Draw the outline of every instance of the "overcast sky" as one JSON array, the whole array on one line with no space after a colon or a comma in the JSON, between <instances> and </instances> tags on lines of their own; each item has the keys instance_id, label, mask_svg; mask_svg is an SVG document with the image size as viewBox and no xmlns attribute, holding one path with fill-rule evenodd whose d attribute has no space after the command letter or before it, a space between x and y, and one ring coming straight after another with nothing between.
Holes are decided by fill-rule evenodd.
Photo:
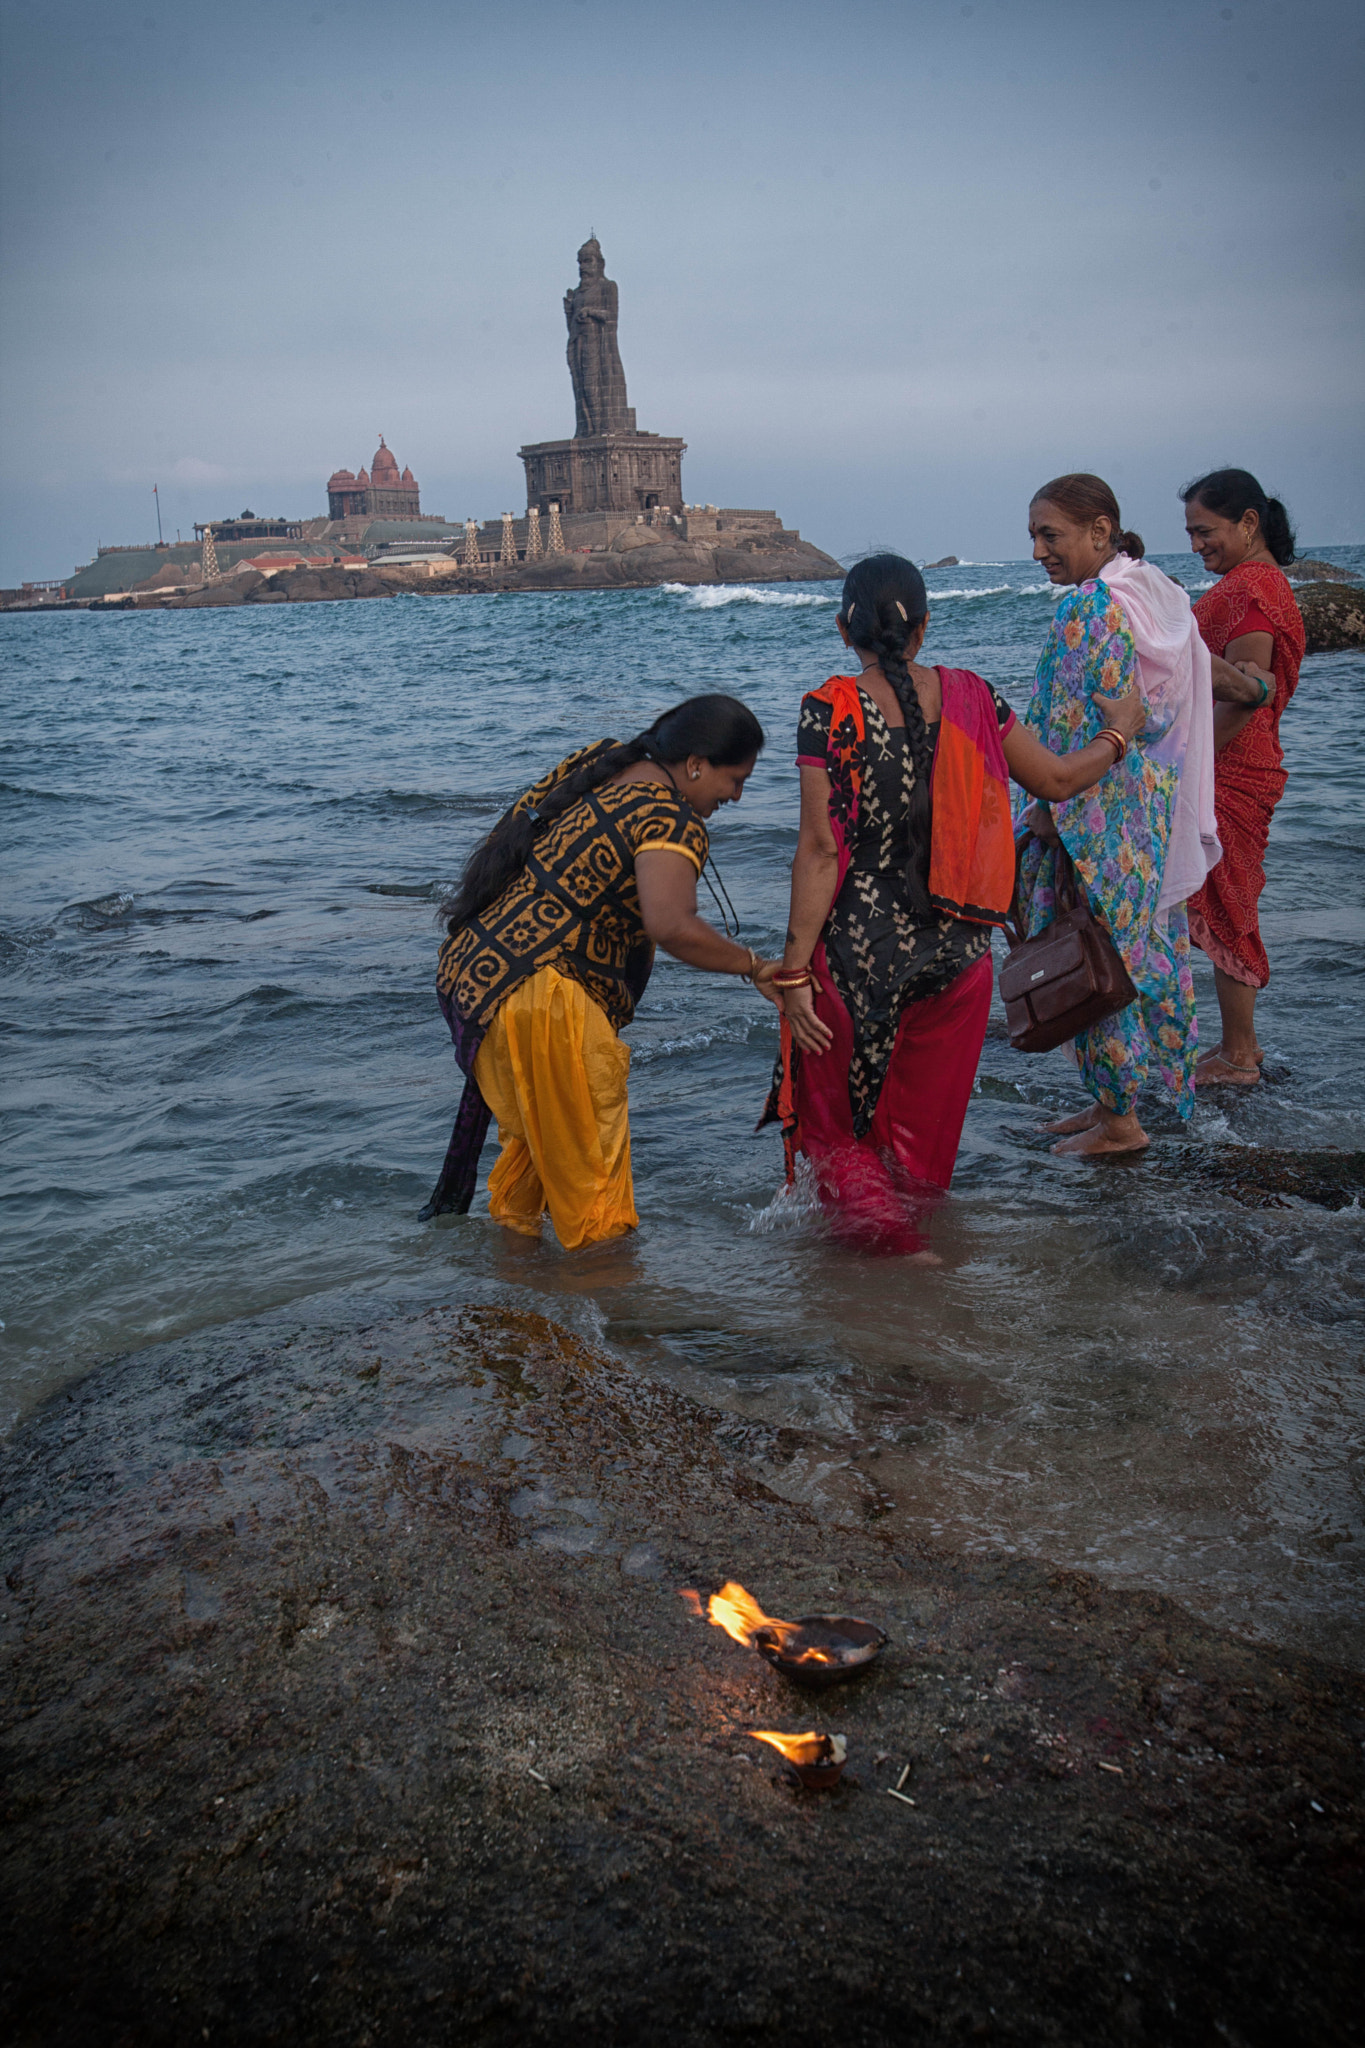
<instances>
[{"instance_id":1,"label":"overcast sky","mask_svg":"<svg viewBox=\"0 0 1365 2048\"><path fill-rule=\"evenodd\" d=\"M1153 548L1182 544L1177 485L1213 464L1242 463L1285 497L1306 543L1365 539L1360 388L1363 14L1345 0L1074 4L1069 0L839 0L554 1L244 0L214 8L152 0L3 0L3 582L64 573L103 543L155 537L154 482L168 532L242 509L316 516L332 468L369 462L381 431L438 513L487 517L525 506L519 444L573 432L562 307L578 244L595 228L621 293L621 348L640 427L685 436L688 499L774 508L836 554L877 542L976 559L1023 554L1028 493L1058 470L1098 469Z\"/></svg>"}]
</instances>

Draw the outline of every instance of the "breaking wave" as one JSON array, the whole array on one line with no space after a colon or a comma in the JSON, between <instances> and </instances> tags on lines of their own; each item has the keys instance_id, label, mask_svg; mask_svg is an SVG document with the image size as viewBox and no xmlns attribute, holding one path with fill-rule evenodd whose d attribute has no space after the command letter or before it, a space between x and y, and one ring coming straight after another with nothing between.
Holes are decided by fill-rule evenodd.
<instances>
[{"instance_id":1,"label":"breaking wave","mask_svg":"<svg viewBox=\"0 0 1365 2048\"><path fill-rule=\"evenodd\" d=\"M735 603L747 603L789 609L838 604L838 594L818 594L767 589L751 586L694 586L677 583L665 583L661 587L665 593L685 596L689 609L715 609Z\"/></svg>"}]
</instances>

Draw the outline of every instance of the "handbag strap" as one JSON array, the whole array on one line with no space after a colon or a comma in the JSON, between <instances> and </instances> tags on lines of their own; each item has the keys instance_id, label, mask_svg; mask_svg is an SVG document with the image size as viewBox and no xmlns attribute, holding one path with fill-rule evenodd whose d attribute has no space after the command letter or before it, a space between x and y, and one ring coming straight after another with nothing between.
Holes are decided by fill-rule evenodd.
<instances>
[{"instance_id":1,"label":"handbag strap","mask_svg":"<svg viewBox=\"0 0 1365 2048\"><path fill-rule=\"evenodd\" d=\"M1008 920L1004 928L1005 936L1011 952L1027 941L1019 900L1019 890L1023 856L1029 843L1040 836L1030 830L1017 842L1013 885ZM1074 908L1078 900L1074 864L1060 836L1054 850L1054 895L1058 912Z\"/></svg>"}]
</instances>

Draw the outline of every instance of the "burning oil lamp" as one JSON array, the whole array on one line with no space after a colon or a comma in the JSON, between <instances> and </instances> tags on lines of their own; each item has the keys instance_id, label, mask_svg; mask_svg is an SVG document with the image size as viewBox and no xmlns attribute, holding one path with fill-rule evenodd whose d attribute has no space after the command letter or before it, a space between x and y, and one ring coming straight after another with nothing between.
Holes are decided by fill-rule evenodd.
<instances>
[{"instance_id":1,"label":"burning oil lamp","mask_svg":"<svg viewBox=\"0 0 1365 2048\"><path fill-rule=\"evenodd\" d=\"M768 1730L749 1730L750 1738L768 1743L779 1751L795 1779L806 1789L820 1790L832 1788L842 1775L847 1759L847 1745L845 1736L824 1734L814 1731L790 1735Z\"/></svg>"},{"instance_id":2,"label":"burning oil lamp","mask_svg":"<svg viewBox=\"0 0 1365 2048\"><path fill-rule=\"evenodd\" d=\"M808 1616L789 1622L768 1616L748 1592L735 1582L728 1582L708 1600L705 1612L711 1623L724 1629L733 1639L757 1651L776 1671L805 1687L818 1688L842 1682L869 1666L890 1638L878 1625L855 1617ZM700 1597L689 1589L684 1594L699 1615L702 1611Z\"/></svg>"}]
</instances>

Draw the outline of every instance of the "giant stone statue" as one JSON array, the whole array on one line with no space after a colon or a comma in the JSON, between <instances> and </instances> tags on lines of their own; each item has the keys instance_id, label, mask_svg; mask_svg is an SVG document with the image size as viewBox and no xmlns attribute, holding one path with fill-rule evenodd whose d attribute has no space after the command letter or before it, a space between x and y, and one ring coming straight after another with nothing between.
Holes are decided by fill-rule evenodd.
<instances>
[{"instance_id":1,"label":"giant stone statue","mask_svg":"<svg viewBox=\"0 0 1365 2048\"><path fill-rule=\"evenodd\" d=\"M617 285L606 277L603 253L594 236L577 251L581 282L563 298L568 332L567 355L576 404L576 438L587 439L614 433L635 433L635 413L628 407L625 375L617 342L618 298Z\"/></svg>"},{"instance_id":2,"label":"giant stone statue","mask_svg":"<svg viewBox=\"0 0 1365 2048\"><path fill-rule=\"evenodd\" d=\"M639 431L627 399L626 382L617 343L618 297L616 284L607 278L601 248L594 236L578 252L580 282L563 300L568 331L567 358L575 396L576 427L574 439L531 443L518 451L526 472L527 505L543 520L591 523L563 527L570 547L600 547L611 540L616 529L602 523L604 515L642 519L682 505L681 461L687 446L679 437Z\"/></svg>"}]
</instances>

